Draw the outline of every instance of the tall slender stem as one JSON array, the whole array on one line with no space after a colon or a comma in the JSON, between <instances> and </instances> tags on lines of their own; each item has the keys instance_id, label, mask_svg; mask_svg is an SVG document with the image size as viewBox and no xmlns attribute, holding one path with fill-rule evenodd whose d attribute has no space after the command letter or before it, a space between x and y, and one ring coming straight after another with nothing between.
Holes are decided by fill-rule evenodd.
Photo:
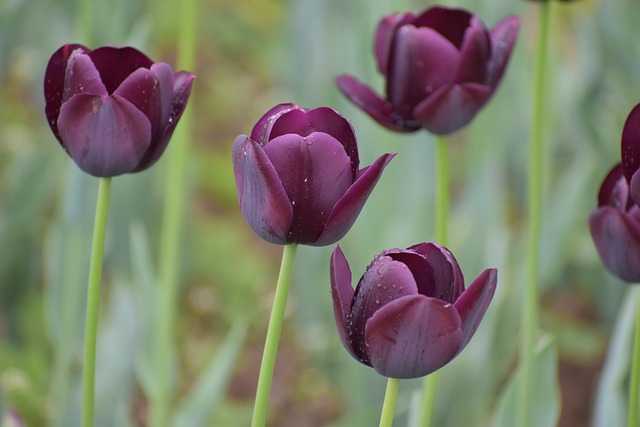
<instances>
[{"instance_id":1,"label":"tall slender stem","mask_svg":"<svg viewBox=\"0 0 640 427\"><path fill-rule=\"evenodd\" d=\"M630 383L628 414L627 427L634 427L638 426L638 403L640 388L640 289L637 289L637 294L636 321L635 328L633 354Z\"/></svg>"},{"instance_id":2,"label":"tall slender stem","mask_svg":"<svg viewBox=\"0 0 640 427\"><path fill-rule=\"evenodd\" d=\"M538 24L538 35L534 82L534 100L529 161L528 228L528 245L527 278L525 290L522 294L522 336L520 369L522 370L522 381L520 389L520 406L518 426L527 427L531 425L531 409L533 374L534 348L539 320L539 261L542 203L543 141L543 133L546 63L547 55L551 1L542 1L540 5L540 14Z\"/></svg>"},{"instance_id":3,"label":"tall slender stem","mask_svg":"<svg viewBox=\"0 0 640 427\"><path fill-rule=\"evenodd\" d=\"M166 181L166 194L160 244L159 265L159 274L161 287L157 328L155 332L156 348L155 372L156 386L152 394L150 404L150 426L155 427L163 427L170 424L171 387L171 378L173 371L172 363L175 333L176 303L178 288L180 249L180 241L184 220L187 157L189 150L188 146L192 120L191 111L187 110L183 115L172 139ZM196 61L197 0L184 0L180 4L177 69L194 70Z\"/></svg>"},{"instance_id":4,"label":"tall slender stem","mask_svg":"<svg viewBox=\"0 0 640 427\"><path fill-rule=\"evenodd\" d=\"M266 423L270 393L274 370L277 351L282 328L287 298L290 287L295 256L297 248L297 244L289 244L284 247L280 270L275 292L273 304L268 327L258 381L253 417L251 427L264 427Z\"/></svg>"},{"instance_id":5,"label":"tall slender stem","mask_svg":"<svg viewBox=\"0 0 640 427\"><path fill-rule=\"evenodd\" d=\"M399 388L400 380L395 378L388 378L387 385L383 407L381 415L379 427L392 427L395 409L397 396Z\"/></svg>"},{"instance_id":6,"label":"tall slender stem","mask_svg":"<svg viewBox=\"0 0 640 427\"><path fill-rule=\"evenodd\" d=\"M447 136L438 135L436 138L436 194L435 213L436 243L446 246L448 238L449 192L449 150ZM432 422L439 381L439 370L424 378L423 385L422 402L419 417L418 427L430 427Z\"/></svg>"},{"instance_id":7,"label":"tall slender stem","mask_svg":"<svg viewBox=\"0 0 640 427\"><path fill-rule=\"evenodd\" d=\"M97 337L100 301L100 285L101 281L105 239L110 195L111 178L100 178L95 217L88 286L85 327L83 373L82 425L82 427L92 427L94 414L95 374Z\"/></svg>"}]
</instances>

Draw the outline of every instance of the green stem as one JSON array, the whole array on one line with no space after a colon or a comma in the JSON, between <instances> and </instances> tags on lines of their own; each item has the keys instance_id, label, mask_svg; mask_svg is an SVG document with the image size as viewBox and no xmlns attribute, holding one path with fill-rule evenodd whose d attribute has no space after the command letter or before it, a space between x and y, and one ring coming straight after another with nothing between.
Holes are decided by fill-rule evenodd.
<instances>
[{"instance_id":1,"label":"green stem","mask_svg":"<svg viewBox=\"0 0 640 427\"><path fill-rule=\"evenodd\" d=\"M520 406L518 426L527 427L531 425L531 411L534 353L534 349L539 320L539 259L542 204L543 130L546 61L547 57L551 1L540 2L540 11L534 82L534 99L529 162L528 229L528 252L526 288L522 295L522 342L520 367L522 371L522 382L520 390Z\"/></svg>"},{"instance_id":2,"label":"green stem","mask_svg":"<svg viewBox=\"0 0 640 427\"><path fill-rule=\"evenodd\" d=\"M92 42L93 14L93 0L78 0L76 10L78 14L78 18L76 21L76 33L81 43L91 46Z\"/></svg>"},{"instance_id":3,"label":"green stem","mask_svg":"<svg viewBox=\"0 0 640 427\"><path fill-rule=\"evenodd\" d=\"M634 427L638 426L638 405L640 386L640 288L637 293L636 321L635 330L633 356L631 372L628 413L628 418L627 427Z\"/></svg>"},{"instance_id":4,"label":"green stem","mask_svg":"<svg viewBox=\"0 0 640 427\"><path fill-rule=\"evenodd\" d=\"M380 421L379 427L391 427L393 423L394 414L396 403L397 396L399 388L400 380L395 378L388 378L386 391Z\"/></svg>"},{"instance_id":5,"label":"green stem","mask_svg":"<svg viewBox=\"0 0 640 427\"><path fill-rule=\"evenodd\" d=\"M436 204L435 208L436 242L441 245L446 246L448 238L449 192L449 150L447 136L438 135L436 138ZM423 427L431 427L440 375L438 370L424 378L423 383L422 401L419 419L418 426Z\"/></svg>"},{"instance_id":6,"label":"green stem","mask_svg":"<svg viewBox=\"0 0 640 427\"><path fill-rule=\"evenodd\" d=\"M256 396L251 427L264 427L266 423L270 393L277 351L282 328L287 298L291 282L294 261L297 248L297 244L289 244L284 247L283 255L267 332L258 381Z\"/></svg>"},{"instance_id":7,"label":"green stem","mask_svg":"<svg viewBox=\"0 0 640 427\"><path fill-rule=\"evenodd\" d=\"M85 327L83 373L82 425L82 427L93 427L94 409L95 377L97 333L98 327L100 299L100 284L102 273L102 269L110 192L111 178L100 178L95 218L88 286Z\"/></svg>"},{"instance_id":8,"label":"green stem","mask_svg":"<svg viewBox=\"0 0 640 427\"><path fill-rule=\"evenodd\" d=\"M186 110L172 138L166 181L166 193L161 234L159 260L159 276L161 285L157 328L155 329L156 350L155 371L156 385L150 400L150 427L163 427L170 424L170 415L173 365L176 310L178 287L180 251L180 241L184 219L187 157L189 150L188 145L192 122L190 110ZM178 35L178 52L177 65L179 69L193 70L195 68L196 42L197 4L196 0L186 0L180 3L180 31Z\"/></svg>"}]
</instances>

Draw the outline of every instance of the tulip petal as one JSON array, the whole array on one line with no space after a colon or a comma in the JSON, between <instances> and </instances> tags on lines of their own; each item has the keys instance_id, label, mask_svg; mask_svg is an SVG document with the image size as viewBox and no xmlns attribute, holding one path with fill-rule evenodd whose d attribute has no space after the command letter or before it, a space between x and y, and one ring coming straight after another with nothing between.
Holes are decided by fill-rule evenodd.
<instances>
[{"instance_id":1,"label":"tulip petal","mask_svg":"<svg viewBox=\"0 0 640 427\"><path fill-rule=\"evenodd\" d=\"M491 58L488 63L487 84L495 89L499 83L505 70L512 53L518 34L520 26L520 18L517 16L507 16L494 27L490 30L491 48Z\"/></svg>"},{"instance_id":2,"label":"tulip petal","mask_svg":"<svg viewBox=\"0 0 640 427\"><path fill-rule=\"evenodd\" d=\"M430 28L416 28L410 25L405 25L398 30L391 54L387 84L387 98L401 116L406 118L413 117L413 108L426 98L430 100L430 95L441 86L452 83L460 60L460 53L456 47L442 35Z\"/></svg>"},{"instance_id":3,"label":"tulip petal","mask_svg":"<svg viewBox=\"0 0 640 427\"><path fill-rule=\"evenodd\" d=\"M351 160L346 154L342 145L333 137L323 132L315 132L305 137L292 134L283 135L269 141L263 148L278 174L293 209L293 221L289 230L288 240L304 244L314 244L323 231L327 219L338 201L350 187L352 182Z\"/></svg>"},{"instance_id":4,"label":"tulip petal","mask_svg":"<svg viewBox=\"0 0 640 427\"><path fill-rule=\"evenodd\" d=\"M294 104L288 103L283 103L275 106L266 112L258 121L254 126L250 135L251 140L258 142L263 146L266 142L266 138L270 133L274 121L279 115L298 107Z\"/></svg>"},{"instance_id":5,"label":"tulip petal","mask_svg":"<svg viewBox=\"0 0 640 427\"><path fill-rule=\"evenodd\" d=\"M347 261L340 247L336 246L331 257L330 273L331 283L331 289L335 320L340 338L345 348L354 358L359 359L354 350L352 340L349 336L347 324L351 321L351 305L353 300L354 292L352 285L352 275Z\"/></svg>"},{"instance_id":6,"label":"tulip petal","mask_svg":"<svg viewBox=\"0 0 640 427\"><path fill-rule=\"evenodd\" d=\"M444 135L452 133L468 124L491 96L493 92L490 87L472 83L463 83L441 88L417 106L414 111L414 116L429 132L440 135Z\"/></svg>"},{"instance_id":7,"label":"tulip petal","mask_svg":"<svg viewBox=\"0 0 640 427\"><path fill-rule=\"evenodd\" d=\"M487 63L489 59L491 51L491 47L487 32L483 23L478 18L474 17L470 20L470 25L466 30L461 49L460 60L454 81L455 83L472 82L481 84L485 84L487 79Z\"/></svg>"},{"instance_id":8,"label":"tulip petal","mask_svg":"<svg viewBox=\"0 0 640 427\"><path fill-rule=\"evenodd\" d=\"M382 375L392 378L416 378L430 374L448 363L459 351L463 341L463 334L461 328L461 319L453 306L442 301L418 295L410 295L395 300L376 311L366 324L365 343L367 356L374 369Z\"/></svg>"},{"instance_id":9,"label":"tulip petal","mask_svg":"<svg viewBox=\"0 0 640 427\"><path fill-rule=\"evenodd\" d=\"M100 75L102 81L111 95L126 78L139 68L143 68L150 69L153 63L147 56L135 48L129 47L120 47L106 46L95 49L88 53Z\"/></svg>"},{"instance_id":10,"label":"tulip petal","mask_svg":"<svg viewBox=\"0 0 640 427\"><path fill-rule=\"evenodd\" d=\"M631 111L625 122L622 134L621 147L622 169L627 182L631 182L633 176L640 167L640 104L638 104Z\"/></svg>"},{"instance_id":11,"label":"tulip petal","mask_svg":"<svg viewBox=\"0 0 640 427\"><path fill-rule=\"evenodd\" d=\"M320 236L311 244L315 246L322 246L334 243L341 239L350 229L382 174L387 165L396 154L387 153L380 157L362 173L360 173L357 179L346 191L333 207Z\"/></svg>"},{"instance_id":12,"label":"tulip petal","mask_svg":"<svg viewBox=\"0 0 640 427\"><path fill-rule=\"evenodd\" d=\"M148 118L128 101L118 96L103 97L85 94L77 94L62 105L58 122L60 134L70 155L82 170L92 175L100 177L111 177L132 171L143 156L151 141L151 128Z\"/></svg>"},{"instance_id":13,"label":"tulip petal","mask_svg":"<svg viewBox=\"0 0 640 427\"><path fill-rule=\"evenodd\" d=\"M67 69L65 77L65 84L63 98L63 103L76 94L84 93L99 96L108 96L108 92L102 82L98 71L88 55L84 54L79 50L75 50L69 58L67 65Z\"/></svg>"},{"instance_id":14,"label":"tulip petal","mask_svg":"<svg viewBox=\"0 0 640 427\"><path fill-rule=\"evenodd\" d=\"M354 350L362 362L368 364L365 342L365 329L367 321L375 312L394 300L409 295L416 295L418 291L414 276L407 266L401 262L395 261L387 253L396 251L388 251L376 257L365 272L357 286L351 309L351 318L348 328L348 332Z\"/></svg>"},{"instance_id":15,"label":"tulip petal","mask_svg":"<svg viewBox=\"0 0 640 427\"><path fill-rule=\"evenodd\" d=\"M377 122L388 129L399 132L411 132L419 130L421 127L419 123L406 120L399 114L389 102L383 99L370 88L358 81L355 77L348 75L342 75L336 78L336 84L343 94L352 102L366 113Z\"/></svg>"},{"instance_id":16,"label":"tulip petal","mask_svg":"<svg viewBox=\"0 0 640 427\"><path fill-rule=\"evenodd\" d=\"M635 283L640 282L640 224L636 218L616 208L604 206L595 210L589 217L589 225L594 243L601 258L607 269L623 280Z\"/></svg>"},{"instance_id":17,"label":"tulip petal","mask_svg":"<svg viewBox=\"0 0 640 427\"><path fill-rule=\"evenodd\" d=\"M343 145L345 151L350 158L353 173L352 180L355 181L359 167L359 160L357 144L354 130L350 122L335 110L327 107L320 107L308 111L307 116L313 128L318 131L326 133L332 136Z\"/></svg>"},{"instance_id":18,"label":"tulip petal","mask_svg":"<svg viewBox=\"0 0 640 427\"><path fill-rule=\"evenodd\" d=\"M46 68L44 80L45 114L48 122L56 138L60 141L60 139L57 122L61 107L64 93L64 88L68 59L74 51L79 50L84 53L90 50L80 44L67 44L58 49L51 57Z\"/></svg>"},{"instance_id":19,"label":"tulip petal","mask_svg":"<svg viewBox=\"0 0 640 427\"><path fill-rule=\"evenodd\" d=\"M388 64L392 45L397 29L401 26L409 23L415 19L415 15L412 13L395 13L387 16L381 20L376 29L374 45L374 52L377 65L379 71L382 75L386 76L388 72Z\"/></svg>"},{"instance_id":20,"label":"tulip petal","mask_svg":"<svg viewBox=\"0 0 640 427\"><path fill-rule=\"evenodd\" d=\"M413 258L405 256L399 259L406 263L412 270L418 284L418 288L420 293L426 296L442 300L449 303L453 304L464 290L464 280L462 272L457 261L451 252L443 246L433 243L423 243L411 247L406 251L402 252L401 255L411 255L413 250L416 253ZM424 261L417 263L415 259L416 256L421 256Z\"/></svg>"},{"instance_id":21,"label":"tulip petal","mask_svg":"<svg viewBox=\"0 0 640 427\"><path fill-rule=\"evenodd\" d=\"M457 300L454 305L459 314L462 321L462 329L464 338L460 348L459 353L465 347L475 333L494 295L497 283L497 269L487 269L482 272L462 294Z\"/></svg>"},{"instance_id":22,"label":"tulip petal","mask_svg":"<svg viewBox=\"0 0 640 427\"><path fill-rule=\"evenodd\" d=\"M468 27L473 16L468 11L461 9L442 7L433 7L428 9L414 20L411 24L417 27L429 27L441 34L455 46L459 49L461 48L466 28Z\"/></svg>"},{"instance_id":23,"label":"tulip petal","mask_svg":"<svg viewBox=\"0 0 640 427\"><path fill-rule=\"evenodd\" d=\"M268 241L277 244L287 244L289 231L293 217L293 209L278 175L266 154L260 145L241 134L234 142L232 149L233 168L240 206L244 216L251 227L259 236Z\"/></svg>"}]
</instances>

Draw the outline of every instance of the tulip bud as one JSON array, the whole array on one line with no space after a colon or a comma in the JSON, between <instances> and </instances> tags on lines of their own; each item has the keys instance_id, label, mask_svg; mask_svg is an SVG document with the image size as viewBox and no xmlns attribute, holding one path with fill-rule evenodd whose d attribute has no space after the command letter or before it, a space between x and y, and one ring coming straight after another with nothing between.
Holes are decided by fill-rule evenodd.
<instances>
[{"instance_id":1,"label":"tulip bud","mask_svg":"<svg viewBox=\"0 0 640 427\"><path fill-rule=\"evenodd\" d=\"M395 14L385 17L379 24L375 35L374 50L379 72L383 75L386 81L386 99L381 98L371 89L352 76L342 75L337 78L336 82L340 90L354 103L380 124L394 131L411 132L424 128L435 134L449 134L467 125L492 96L498 85L505 70L517 37L520 21L515 15L507 17L489 31L479 18L462 9L433 7L416 16L411 13Z\"/></svg>"},{"instance_id":2,"label":"tulip bud","mask_svg":"<svg viewBox=\"0 0 640 427\"><path fill-rule=\"evenodd\" d=\"M155 163L164 151L188 100L194 75L184 71L174 73L169 65L164 63L155 63L141 52L131 47L102 47L92 50L77 44L69 44L58 49L50 59L45 74L44 91L46 104L45 111L50 126L59 143L82 170L97 177L110 177L126 173L142 171Z\"/></svg>"},{"instance_id":3,"label":"tulip bud","mask_svg":"<svg viewBox=\"0 0 640 427\"><path fill-rule=\"evenodd\" d=\"M367 168L359 169L359 160L355 134L349 122L337 112L327 107L305 109L292 104L280 104L268 111L253 128L250 136L240 135L234 142L232 151L234 172L241 210L252 229L262 238L276 244L298 243L316 246L330 245L344 236L353 224L386 166L395 154L385 154Z\"/></svg>"},{"instance_id":4,"label":"tulip bud","mask_svg":"<svg viewBox=\"0 0 640 427\"><path fill-rule=\"evenodd\" d=\"M494 294L497 282L497 269L485 269L465 291L463 275L455 258L447 249L434 243L422 243L403 250L393 249L385 251L376 256L365 272L354 291L349 266L339 246L334 250L331 260L331 286L335 319L342 342L349 353L360 362L373 368L382 375L393 378L416 378L430 374L448 363L463 350L477 329Z\"/></svg>"}]
</instances>

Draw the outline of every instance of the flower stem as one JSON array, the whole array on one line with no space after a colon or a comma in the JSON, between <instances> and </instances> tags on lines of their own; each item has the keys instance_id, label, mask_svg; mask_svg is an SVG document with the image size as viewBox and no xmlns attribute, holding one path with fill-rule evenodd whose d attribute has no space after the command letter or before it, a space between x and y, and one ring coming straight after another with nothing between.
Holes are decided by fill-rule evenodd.
<instances>
[{"instance_id":1,"label":"flower stem","mask_svg":"<svg viewBox=\"0 0 640 427\"><path fill-rule=\"evenodd\" d=\"M436 242L446 247L448 238L449 193L449 150L447 136L438 135L436 138L436 207L435 205ZM422 403L419 418L418 426L423 427L430 427L432 422L439 380L439 370L424 378L423 383Z\"/></svg>"},{"instance_id":2,"label":"flower stem","mask_svg":"<svg viewBox=\"0 0 640 427\"><path fill-rule=\"evenodd\" d=\"M291 282L293 268L297 246L295 243L284 246L279 275L277 282L273 304L268 327L258 381L256 396L251 427L264 427L266 423L270 393L274 370L277 351L282 328L287 298Z\"/></svg>"},{"instance_id":3,"label":"flower stem","mask_svg":"<svg viewBox=\"0 0 640 427\"><path fill-rule=\"evenodd\" d=\"M380 421L379 427L391 427L393 423L394 413L396 404L396 400L399 388L400 380L395 378L388 378L386 391Z\"/></svg>"},{"instance_id":4,"label":"flower stem","mask_svg":"<svg viewBox=\"0 0 640 427\"><path fill-rule=\"evenodd\" d=\"M540 2L540 9L534 83L534 99L529 163L528 230L528 257L527 268L528 272L525 291L522 295L522 342L520 367L522 371L522 382L520 390L520 406L518 426L526 427L530 426L533 376L534 348L539 319L539 293L538 289L539 275L539 261L542 200L543 140L543 126L546 64L551 1Z\"/></svg>"},{"instance_id":5,"label":"flower stem","mask_svg":"<svg viewBox=\"0 0 640 427\"><path fill-rule=\"evenodd\" d=\"M638 405L640 386L640 289L637 289L636 321L634 339L633 357L632 361L630 385L629 398L628 414L627 427L634 427L638 426Z\"/></svg>"},{"instance_id":6,"label":"flower stem","mask_svg":"<svg viewBox=\"0 0 640 427\"><path fill-rule=\"evenodd\" d=\"M157 328L155 334L156 359L154 369L157 382L150 401L150 427L163 427L170 424L171 390L171 375L174 371L172 364L175 331L176 303L178 288L180 249L180 238L184 221L184 215L187 159L189 150L188 145L192 122L190 110L186 110L181 118L180 124L176 129L170 149L166 182L166 196L164 206L159 258L159 276L161 285ZM180 30L178 34L178 55L177 64L180 69L191 70L195 69L197 6L196 0L183 0L180 9Z\"/></svg>"},{"instance_id":7,"label":"flower stem","mask_svg":"<svg viewBox=\"0 0 640 427\"><path fill-rule=\"evenodd\" d=\"M100 178L95 217L88 285L85 327L83 373L82 425L82 427L93 427L94 409L95 379L96 351L100 298L100 284L101 280L108 210L110 194L111 178Z\"/></svg>"}]
</instances>

